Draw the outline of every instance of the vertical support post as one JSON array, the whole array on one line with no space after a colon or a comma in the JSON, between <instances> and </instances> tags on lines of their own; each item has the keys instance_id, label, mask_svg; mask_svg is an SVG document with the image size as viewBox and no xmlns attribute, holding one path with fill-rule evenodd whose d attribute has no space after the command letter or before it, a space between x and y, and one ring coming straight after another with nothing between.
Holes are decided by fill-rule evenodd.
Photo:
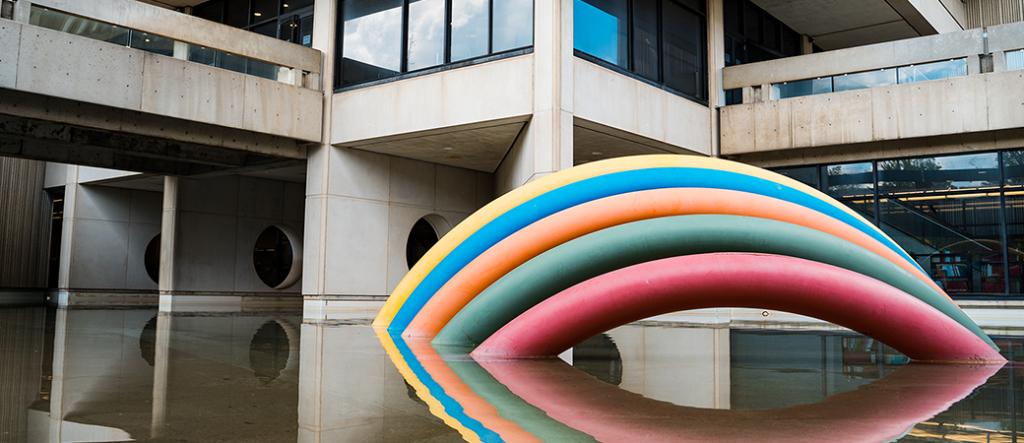
<instances>
[{"instance_id":1,"label":"vertical support post","mask_svg":"<svg viewBox=\"0 0 1024 443\"><path fill-rule=\"evenodd\" d=\"M573 166L574 69L573 40L573 0L536 0L535 4L534 81L534 114L527 131L533 132L534 149L533 172L528 181Z\"/></svg>"},{"instance_id":2,"label":"vertical support post","mask_svg":"<svg viewBox=\"0 0 1024 443\"><path fill-rule=\"evenodd\" d=\"M173 292L175 288L175 249L176 245L179 195L179 177L164 176L163 209L161 225L161 237L158 287L160 296L160 312L171 312L173 303Z\"/></svg>"},{"instance_id":3,"label":"vertical support post","mask_svg":"<svg viewBox=\"0 0 1024 443\"><path fill-rule=\"evenodd\" d=\"M154 372L151 429L151 438L157 438L161 436L167 423L167 388L171 347L170 346L170 336L172 329L173 317L167 313L162 312L158 314L156 336L154 362Z\"/></svg>"},{"instance_id":4,"label":"vertical support post","mask_svg":"<svg viewBox=\"0 0 1024 443\"><path fill-rule=\"evenodd\" d=\"M19 0L14 3L13 16L13 21L24 23L30 23L30 15L32 4L31 0Z\"/></svg>"},{"instance_id":5,"label":"vertical support post","mask_svg":"<svg viewBox=\"0 0 1024 443\"><path fill-rule=\"evenodd\" d=\"M712 157L721 157L720 122L720 114L717 109L725 105L725 93L722 87L722 73L725 66L724 54L725 50L724 25L724 11L723 0L708 0L706 17L707 23L707 48L708 102L711 109L711 115L710 136Z\"/></svg>"}]
</instances>

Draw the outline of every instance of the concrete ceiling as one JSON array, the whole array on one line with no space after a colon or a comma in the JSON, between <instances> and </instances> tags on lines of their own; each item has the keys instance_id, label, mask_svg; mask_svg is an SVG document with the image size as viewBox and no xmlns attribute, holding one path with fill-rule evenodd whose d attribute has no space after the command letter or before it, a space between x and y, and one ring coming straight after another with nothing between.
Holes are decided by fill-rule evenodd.
<instances>
[{"instance_id":1,"label":"concrete ceiling","mask_svg":"<svg viewBox=\"0 0 1024 443\"><path fill-rule=\"evenodd\" d=\"M590 162L604 159L636 155L675 153L670 151L658 148L580 126L575 124L573 128L574 146L574 165L579 165Z\"/></svg>"},{"instance_id":2,"label":"concrete ceiling","mask_svg":"<svg viewBox=\"0 0 1024 443\"><path fill-rule=\"evenodd\" d=\"M886 0L752 0L755 4L799 33L809 35L820 48L827 50L832 50L915 37L922 35Z\"/></svg>"},{"instance_id":3,"label":"concrete ceiling","mask_svg":"<svg viewBox=\"0 0 1024 443\"><path fill-rule=\"evenodd\" d=\"M187 6L194 6L198 4L202 3L206 0L137 0L141 2L169 9L175 9Z\"/></svg>"},{"instance_id":4,"label":"concrete ceiling","mask_svg":"<svg viewBox=\"0 0 1024 443\"><path fill-rule=\"evenodd\" d=\"M495 171L518 136L525 123L521 121L499 121L459 128L447 128L442 131L433 131L429 133L406 135L382 141L373 140L347 145L354 148L391 155L491 173Z\"/></svg>"}]
</instances>

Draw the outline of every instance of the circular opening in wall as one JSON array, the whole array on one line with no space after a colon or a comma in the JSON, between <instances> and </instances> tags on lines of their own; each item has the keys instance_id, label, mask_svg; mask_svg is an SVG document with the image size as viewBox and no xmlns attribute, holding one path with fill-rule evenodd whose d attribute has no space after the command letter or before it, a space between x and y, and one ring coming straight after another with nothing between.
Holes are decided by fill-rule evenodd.
<instances>
[{"instance_id":1,"label":"circular opening in wall","mask_svg":"<svg viewBox=\"0 0 1024 443\"><path fill-rule=\"evenodd\" d=\"M161 246L161 235L157 234L148 244L144 254L144 263L147 274L155 283L159 283L160 250Z\"/></svg>"},{"instance_id":2,"label":"circular opening in wall","mask_svg":"<svg viewBox=\"0 0 1024 443\"><path fill-rule=\"evenodd\" d=\"M298 281L301 271L301 242L295 232L288 227L270 226L263 231L257 239L253 251L253 262L256 274L262 282L274 289L283 289L291 286Z\"/></svg>"},{"instance_id":3,"label":"circular opening in wall","mask_svg":"<svg viewBox=\"0 0 1024 443\"><path fill-rule=\"evenodd\" d=\"M408 268L412 268L415 264L438 240L438 236L434 228L425 218L421 218L414 225L409 236L406 251Z\"/></svg>"}]
</instances>

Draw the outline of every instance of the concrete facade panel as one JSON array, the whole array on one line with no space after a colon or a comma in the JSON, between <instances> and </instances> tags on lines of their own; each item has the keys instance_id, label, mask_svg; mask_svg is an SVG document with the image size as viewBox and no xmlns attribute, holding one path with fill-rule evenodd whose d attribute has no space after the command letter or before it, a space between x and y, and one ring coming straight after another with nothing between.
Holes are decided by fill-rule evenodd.
<instances>
[{"instance_id":1,"label":"concrete facade panel","mask_svg":"<svg viewBox=\"0 0 1024 443\"><path fill-rule=\"evenodd\" d=\"M982 29L975 29L967 31L947 33L923 38L900 40L892 42L894 49L897 65L907 65L935 61L939 61L963 57L967 54L980 54L984 52L982 37Z\"/></svg>"},{"instance_id":2,"label":"concrete facade panel","mask_svg":"<svg viewBox=\"0 0 1024 443\"><path fill-rule=\"evenodd\" d=\"M389 207L386 203L332 197L328 197L327 207L329 224L326 238L319 241L324 242L327 252L325 262L325 293L330 294L361 295L381 295L386 294L388 249Z\"/></svg>"},{"instance_id":3,"label":"concrete facade panel","mask_svg":"<svg viewBox=\"0 0 1024 443\"><path fill-rule=\"evenodd\" d=\"M141 111L161 115L237 128L252 129L244 125L244 94L239 94L239 86L245 84L246 76L242 74L155 54L145 54L145 61Z\"/></svg>"},{"instance_id":4,"label":"concrete facade panel","mask_svg":"<svg viewBox=\"0 0 1024 443\"><path fill-rule=\"evenodd\" d=\"M189 179L180 179L180 188L179 211L208 214L215 214L235 216L238 214L239 194L238 176L228 176L203 180Z\"/></svg>"},{"instance_id":5,"label":"concrete facade panel","mask_svg":"<svg viewBox=\"0 0 1024 443\"><path fill-rule=\"evenodd\" d=\"M735 105L722 108L722 135L723 153L728 155L784 150L794 148L820 147L869 142L876 142L978 133L1024 127L1024 93L1020 87L1024 75L1014 70L858 90L785 99L745 105ZM788 102L793 116L791 123L779 120L778 113L767 112L774 107L784 107L783 102ZM793 129L792 140L769 137L776 131L783 132L788 123ZM751 128L755 128L756 136L751 135Z\"/></svg>"},{"instance_id":6,"label":"concrete facade panel","mask_svg":"<svg viewBox=\"0 0 1024 443\"><path fill-rule=\"evenodd\" d=\"M46 166L44 184L44 188L48 189L60 187L64 186L67 182L67 171L68 165L62 163L48 162L47 161Z\"/></svg>"},{"instance_id":7,"label":"concrete facade panel","mask_svg":"<svg viewBox=\"0 0 1024 443\"><path fill-rule=\"evenodd\" d=\"M576 57L574 61L574 112L572 116L631 133L671 146L709 155L711 155L710 108L583 60Z\"/></svg>"},{"instance_id":8,"label":"concrete facade panel","mask_svg":"<svg viewBox=\"0 0 1024 443\"><path fill-rule=\"evenodd\" d=\"M741 104L720 108L722 125L721 130L721 151L723 155L728 155L756 151L754 132L755 134L754 104ZM798 119L799 112L806 112L806 107L800 106L794 109L794 119L802 123L803 119ZM809 117L806 124L809 124Z\"/></svg>"},{"instance_id":9,"label":"concrete facade panel","mask_svg":"<svg viewBox=\"0 0 1024 443\"><path fill-rule=\"evenodd\" d=\"M791 107L789 102L780 100L754 104L756 122L766 122L755 126L755 147L760 146L792 146L793 126Z\"/></svg>"},{"instance_id":10,"label":"concrete facade panel","mask_svg":"<svg viewBox=\"0 0 1024 443\"><path fill-rule=\"evenodd\" d=\"M19 54L21 34L23 26L21 24L7 20L0 20L0 42L5 42L0 47L0 88L15 88L19 63Z\"/></svg>"},{"instance_id":11,"label":"concrete facade panel","mask_svg":"<svg viewBox=\"0 0 1024 443\"><path fill-rule=\"evenodd\" d=\"M390 183L389 202L431 207L435 206L435 179L440 180L437 169L441 167L434 164L397 157L390 157Z\"/></svg>"},{"instance_id":12,"label":"concrete facade panel","mask_svg":"<svg viewBox=\"0 0 1024 443\"><path fill-rule=\"evenodd\" d=\"M348 148L330 148L329 156L329 174L328 193L332 195L383 201L387 201L389 194L390 170L390 156Z\"/></svg>"},{"instance_id":13,"label":"concrete facade panel","mask_svg":"<svg viewBox=\"0 0 1024 443\"><path fill-rule=\"evenodd\" d=\"M237 230L236 217L231 216L189 212L182 212L178 214L176 229L177 237L174 261L175 268L173 288L178 291L201 291L226 292L235 290L236 238ZM181 204L190 199L184 198Z\"/></svg>"},{"instance_id":14,"label":"concrete facade panel","mask_svg":"<svg viewBox=\"0 0 1024 443\"><path fill-rule=\"evenodd\" d=\"M239 176L238 181L238 217L245 217L271 219L283 219L284 193L284 182L273 180L265 180L251 177Z\"/></svg>"},{"instance_id":15,"label":"concrete facade panel","mask_svg":"<svg viewBox=\"0 0 1024 443\"><path fill-rule=\"evenodd\" d=\"M152 192L133 190L131 196L131 208L130 221L133 223L147 223L160 225L162 221L162 209L163 197L162 193L156 192Z\"/></svg>"},{"instance_id":16,"label":"concrete facade panel","mask_svg":"<svg viewBox=\"0 0 1024 443\"><path fill-rule=\"evenodd\" d=\"M471 213L477 209L477 197L476 176L477 172L465 169L441 165L437 165L436 179L436 206L438 210Z\"/></svg>"},{"instance_id":17,"label":"concrete facade panel","mask_svg":"<svg viewBox=\"0 0 1024 443\"><path fill-rule=\"evenodd\" d=\"M72 270L70 277L69 286L73 288L98 289L125 289L127 273L126 264L128 253L130 226L128 222L101 220L84 220L80 219L75 221L75 238L71 248L70 266Z\"/></svg>"},{"instance_id":18,"label":"concrete facade panel","mask_svg":"<svg viewBox=\"0 0 1024 443\"><path fill-rule=\"evenodd\" d=\"M327 234L326 229L320 229L323 220L323 216L330 197L323 196L305 198L304 210L303 249L303 273L301 283L303 294L321 294L326 293L320 283L324 281L326 270L324 265L326 260L324 254L326 246L322 240Z\"/></svg>"},{"instance_id":19,"label":"concrete facade panel","mask_svg":"<svg viewBox=\"0 0 1024 443\"><path fill-rule=\"evenodd\" d=\"M282 219L286 221L302 221L304 216L305 194L305 186L301 183L285 182L283 192L284 196L282 214Z\"/></svg>"},{"instance_id":20,"label":"concrete facade panel","mask_svg":"<svg viewBox=\"0 0 1024 443\"><path fill-rule=\"evenodd\" d=\"M387 266L387 284L386 293L390 293L397 285L409 270L406 252L410 234L415 223L423 217L435 213L431 208L413 207L401 205L389 205L387 251L388 255Z\"/></svg>"},{"instance_id":21,"label":"concrete facade panel","mask_svg":"<svg viewBox=\"0 0 1024 443\"><path fill-rule=\"evenodd\" d=\"M143 78L144 52L100 41L42 28L23 26L19 55L17 89L40 94L129 109L140 109Z\"/></svg>"},{"instance_id":22,"label":"concrete facade panel","mask_svg":"<svg viewBox=\"0 0 1024 443\"><path fill-rule=\"evenodd\" d=\"M405 80L338 93L333 100L331 144L342 145L376 138L529 115L533 112L532 93L532 54L446 71Z\"/></svg>"},{"instance_id":23,"label":"concrete facade panel","mask_svg":"<svg viewBox=\"0 0 1024 443\"><path fill-rule=\"evenodd\" d=\"M1004 129L1020 127L1024 127L1024 70L1016 70L990 74L986 76L986 88L985 95L988 101L987 114L991 129Z\"/></svg>"},{"instance_id":24,"label":"concrete facade panel","mask_svg":"<svg viewBox=\"0 0 1024 443\"><path fill-rule=\"evenodd\" d=\"M989 36L989 48L992 52L1017 50L1024 49L1024 22L1011 23L988 27L987 29Z\"/></svg>"},{"instance_id":25,"label":"concrete facade panel","mask_svg":"<svg viewBox=\"0 0 1024 443\"><path fill-rule=\"evenodd\" d=\"M75 218L80 219L97 220L119 222L129 222L131 214L131 196L133 191L125 189L97 186L79 186L76 200L74 204L76 205Z\"/></svg>"},{"instance_id":26,"label":"concrete facade panel","mask_svg":"<svg viewBox=\"0 0 1024 443\"><path fill-rule=\"evenodd\" d=\"M321 138L323 96L321 92L295 86L272 80L251 76L244 76L243 128L263 133L279 134L311 142L319 142Z\"/></svg>"}]
</instances>

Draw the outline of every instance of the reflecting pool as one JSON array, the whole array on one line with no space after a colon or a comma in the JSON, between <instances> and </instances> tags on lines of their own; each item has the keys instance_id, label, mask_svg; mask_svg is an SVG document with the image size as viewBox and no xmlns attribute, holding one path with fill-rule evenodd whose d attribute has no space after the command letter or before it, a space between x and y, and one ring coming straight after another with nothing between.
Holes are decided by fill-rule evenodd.
<instances>
[{"instance_id":1,"label":"reflecting pool","mask_svg":"<svg viewBox=\"0 0 1024 443\"><path fill-rule=\"evenodd\" d=\"M436 348L422 340L405 340L371 328L372 312L328 321L304 320L301 313L261 312L211 313L159 313L154 310L10 308L0 312L0 442L224 441L229 442L421 442L498 441L601 442L662 441L982 441L989 442L1016 441L1022 422L1022 372L1015 367L1024 352L1024 337L993 336L1011 362L1004 366L966 366L911 363L905 356L870 338L825 324L788 324L747 329L651 321L624 326L588 340L557 359L477 361L454 349Z\"/></svg>"}]
</instances>

